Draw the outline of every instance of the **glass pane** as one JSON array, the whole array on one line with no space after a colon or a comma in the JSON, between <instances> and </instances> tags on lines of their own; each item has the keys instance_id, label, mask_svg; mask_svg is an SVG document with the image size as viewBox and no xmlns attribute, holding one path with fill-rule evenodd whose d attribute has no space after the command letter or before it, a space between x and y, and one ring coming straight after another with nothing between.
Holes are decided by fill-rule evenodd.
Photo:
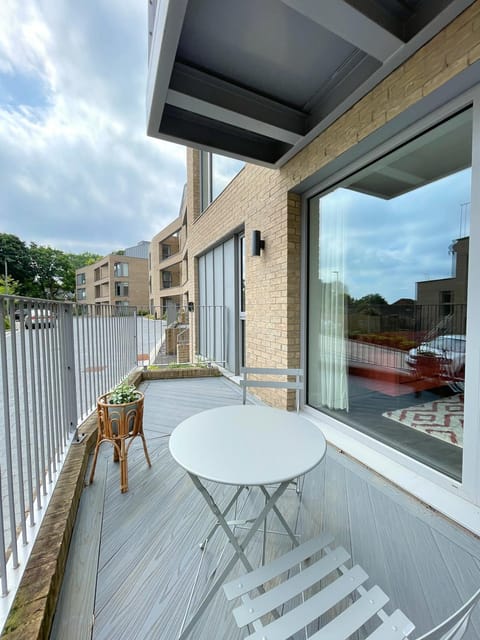
<instances>
[{"instance_id":1,"label":"glass pane","mask_svg":"<svg viewBox=\"0 0 480 640\"><path fill-rule=\"evenodd\" d=\"M461 480L465 362L468 254L471 177L471 110L466 110L398 149L350 178L334 191L311 200L309 226L310 257L309 262L308 403L325 412L450 476Z\"/></svg>"},{"instance_id":2,"label":"glass pane","mask_svg":"<svg viewBox=\"0 0 480 640\"><path fill-rule=\"evenodd\" d=\"M218 196L244 166L245 163L242 161L222 156L216 154L212 154L212 200L215 200Z\"/></svg>"}]
</instances>

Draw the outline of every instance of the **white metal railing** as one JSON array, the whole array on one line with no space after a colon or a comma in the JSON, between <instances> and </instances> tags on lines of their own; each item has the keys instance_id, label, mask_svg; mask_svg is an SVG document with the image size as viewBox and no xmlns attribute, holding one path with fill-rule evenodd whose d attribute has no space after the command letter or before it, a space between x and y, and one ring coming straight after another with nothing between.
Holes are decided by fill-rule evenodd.
<instances>
[{"instance_id":1,"label":"white metal railing","mask_svg":"<svg viewBox=\"0 0 480 640\"><path fill-rule=\"evenodd\" d=\"M405 361L406 351L398 349L364 342L355 340L347 340L346 344L347 348L348 360L350 364L359 363L363 365L373 365L385 368L404 370L410 370Z\"/></svg>"},{"instance_id":2,"label":"white metal railing","mask_svg":"<svg viewBox=\"0 0 480 640\"><path fill-rule=\"evenodd\" d=\"M4 623L42 518L70 445L78 439L77 430L82 420L94 410L97 397L108 390L131 372L138 364L137 319L136 308L41 300L12 296L0 295L0 588L0 629Z\"/></svg>"}]
</instances>

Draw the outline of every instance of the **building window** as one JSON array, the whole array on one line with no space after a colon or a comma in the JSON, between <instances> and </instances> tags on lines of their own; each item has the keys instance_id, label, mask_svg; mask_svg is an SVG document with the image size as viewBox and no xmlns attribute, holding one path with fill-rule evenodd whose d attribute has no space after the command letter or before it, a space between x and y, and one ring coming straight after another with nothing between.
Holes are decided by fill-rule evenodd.
<instances>
[{"instance_id":1,"label":"building window","mask_svg":"<svg viewBox=\"0 0 480 640\"><path fill-rule=\"evenodd\" d=\"M462 459L467 293L467 269L458 269L453 277L449 248L454 242L464 253L468 251L469 224L462 226L463 239L458 237L460 209L469 198L471 186L472 111L467 109L407 143L346 179L332 190L311 198L309 209L308 404L455 479L462 479Z\"/></svg>"},{"instance_id":2,"label":"building window","mask_svg":"<svg viewBox=\"0 0 480 640\"><path fill-rule=\"evenodd\" d=\"M451 291L440 291L440 311L441 315L445 317L450 316L453 310L453 305L452 307L453 299L453 295Z\"/></svg>"},{"instance_id":3,"label":"building window","mask_svg":"<svg viewBox=\"0 0 480 640\"><path fill-rule=\"evenodd\" d=\"M129 286L128 282L115 282L115 296L120 297L127 297L129 294Z\"/></svg>"},{"instance_id":4,"label":"building window","mask_svg":"<svg viewBox=\"0 0 480 640\"><path fill-rule=\"evenodd\" d=\"M172 253L171 248L168 244L162 244L162 260L168 259Z\"/></svg>"},{"instance_id":5,"label":"building window","mask_svg":"<svg viewBox=\"0 0 480 640\"><path fill-rule=\"evenodd\" d=\"M214 201L246 164L242 161L215 154L205 151L200 151L200 183L201 211L205 210L213 200Z\"/></svg>"},{"instance_id":6,"label":"building window","mask_svg":"<svg viewBox=\"0 0 480 640\"><path fill-rule=\"evenodd\" d=\"M167 288L171 288L172 286L172 272L170 271L162 271L162 288L166 289Z\"/></svg>"},{"instance_id":7,"label":"building window","mask_svg":"<svg viewBox=\"0 0 480 640\"><path fill-rule=\"evenodd\" d=\"M119 263L114 263L114 276L117 277L128 277L129 273L129 267L128 263L122 262L117 262Z\"/></svg>"},{"instance_id":8,"label":"building window","mask_svg":"<svg viewBox=\"0 0 480 640\"><path fill-rule=\"evenodd\" d=\"M86 284L86 274L84 273L78 273L76 277L76 284L79 286Z\"/></svg>"},{"instance_id":9,"label":"building window","mask_svg":"<svg viewBox=\"0 0 480 640\"><path fill-rule=\"evenodd\" d=\"M78 288L77 291L77 299L78 301L85 300L86 298L86 289L84 288Z\"/></svg>"}]
</instances>

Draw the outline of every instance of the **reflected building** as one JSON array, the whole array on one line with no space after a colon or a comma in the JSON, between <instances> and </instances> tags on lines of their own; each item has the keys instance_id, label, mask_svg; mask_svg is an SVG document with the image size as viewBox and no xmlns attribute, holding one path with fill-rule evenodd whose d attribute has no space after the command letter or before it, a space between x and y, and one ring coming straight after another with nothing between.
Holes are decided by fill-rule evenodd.
<instances>
[{"instance_id":1,"label":"reflected building","mask_svg":"<svg viewBox=\"0 0 480 640\"><path fill-rule=\"evenodd\" d=\"M468 271L469 237L463 237L454 241L448 250L452 255L452 277L421 281L416 282L416 322L418 330L425 332L433 337L438 334L448 333L465 335L466 331L466 316Z\"/></svg>"}]
</instances>

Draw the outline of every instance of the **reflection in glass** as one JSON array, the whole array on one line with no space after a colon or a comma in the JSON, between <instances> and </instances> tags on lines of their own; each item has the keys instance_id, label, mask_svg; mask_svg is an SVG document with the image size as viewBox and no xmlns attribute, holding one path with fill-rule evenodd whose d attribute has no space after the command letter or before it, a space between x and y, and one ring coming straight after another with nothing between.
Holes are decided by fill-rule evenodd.
<instances>
[{"instance_id":1,"label":"reflection in glass","mask_svg":"<svg viewBox=\"0 0 480 640\"><path fill-rule=\"evenodd\" d=\"M226 157L216 154L212 154L212 201L216 199L218 196L239 172L244 167L245 163L242 161Z\"/></svg>"},{"instance_id":2,"label":"reflection in glass","mask_svg":"<svg viewBox=\"0 0 480 640\"><path fill-rule=\"evenodd\" d=\"M308 403L313 406L453 477L461 478L465 360L472 122L469 108L349 178L335 190L310 200L309 219Z\"/></svg>"}]
</instances>

